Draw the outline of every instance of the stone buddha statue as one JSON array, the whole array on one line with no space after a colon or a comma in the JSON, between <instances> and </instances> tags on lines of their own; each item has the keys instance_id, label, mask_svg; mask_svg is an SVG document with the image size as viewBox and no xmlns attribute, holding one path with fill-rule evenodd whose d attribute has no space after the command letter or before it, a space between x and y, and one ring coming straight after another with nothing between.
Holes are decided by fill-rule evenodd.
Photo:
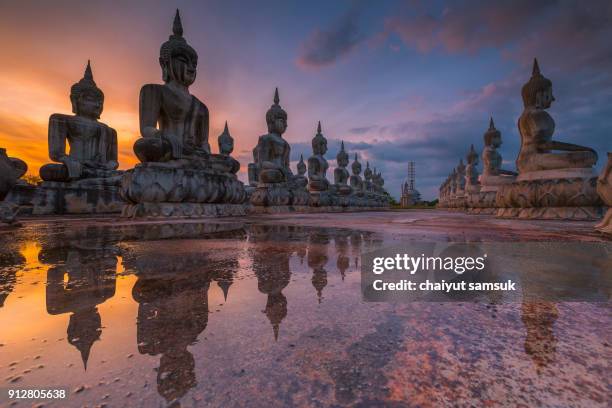
<instances>
[{"instance_id":1,"label":"stone buddha statue","mask_svg":"<svg viewBox=\"0 0 612 408\"><path fill-rule=\"evenodd\" d=\"M0 147L0 222L11 224L15 223L16 219L17 206L12 203L5 202L4 200L7 195L15 185L18 179L22 177L27 171L27 164L23 161L19 159L7 156L6 149Z\"/></svg>"},{"instance_id":2,"label":"stone buddha statue","mask_svg":"<svg viewBox=\"0 0 612 408\"><path fill-rule=\"evenodd\" d=\"M372 170L371 170L369 165L369 161L367 161L366 164L366 168L364 171L364 176L365 182L364 180L365 187L365 191L369 192L373 191L372 177L373 175Z\"/></svg>"},{"instance_id":3,"label":"stone buddha statue","mask_svg":"<svg viewBox=\"0 0 612 408\"><path fill-rule=\"evenodd\" d=\"M134 151L140 162L170 162L178 160L177 167L187 161L194 165L210 156L209 135L209 111L205 104L189 93L189 86L195 82L198 55L183 37L183 29L178 9L173 22L173 33L161 47L159 61L162 71L163 85L149 84L143 86L140 93L140 105L139 110L141 138L134 145Z\"/></svg>"},{"instance_id":4,"label":"stone buddha statue","mask_svg":"<svg viewBox=\"0 0 612 408\"><path fill-rule=\"evenodd\" d=\"M346 167L348 166L349 162L349 157L345 150L343 141L342 141L340 150L336 157L337 166L334 170L334 176L335 190L339 195L344 196L351 194L352 190L351 186L348 185L349 177L349 173Z\"/></svg>"},{"instance_id":5,"label":"stone buddha statue","mask_svg":"<svg viewBox=\"0 0 612 408\"><path fill-rule=\"evenodd\" d=\"M363 192L363 181L360 175L362 168L361 164L358 160L357 153L355 152L354 161L351 166L352 174L350 177L350 185L353 191L358 194Z\"/></svg>"},{"instance_id":6,"label":"stone buddha statue","mask_svg":"<svg viewBox=\"0 0 612 408\"><path fill-rule=\"evenodd\" d=\"M189 217L242 215L245 211L243 204L247 196L243 183L235 176L239 169L239 163L229 155L233 152L233 140L227 127L219 137L219 154L211 154L209 139L209 111L206 105L189 92L189 87L195 82L198 54L185 40L180 15L177 9L172 29L173 33L160 49L159 60L164 84L148 84L143 86L140 92L139 116L141 138L134 143L134 152L141 162L125 174L122 181L122 195L128 203L121 214L126 217Z\"/></svg>"},{"instance_id":7,"label":"stone buddha statue","mask_svg":"<svg viewBox=\"0 0 612 408\"><path fill-rule=\"evenodd\" d=\"M471 193L480 191L479 180L479 176L477 167L478 163L478 155L474 148L474 146L472 143L470 150L466 156L466 160L467 164L466 169L466 192Z\"/></svg>"},{"instance_id":8,"label":"stone buddha statue","mask_svg":"<svg viewBox=\"0 0 612 408\"><path fill-rule=\"evenodd\" d=\"M259 137L257 145L253 151L254 163L250 166L250 170L254 175L256 180L261 183L280 183L290 181L293 175L289 167L290 155L290 147L287 141L283 139L282 134L287 130L287 113L279 104L280 100L279 97L278 88L276 88L274 96L274 102L266 114L266 121L268 129L268 133Z\"/></svg>"},{"instance_id":9,"label":"stone buddha statue","mask_svg":"<svg viewBox=\"0 0 612 408\"><path fill-rule=\"evenodd\" d=\"M258 206L282 206L291 204L304 205L308 201L307 193L295 185L294 176L290 168L290 144L281 136L287 130L287 112L280 106L279 89L275 88L274 102L266 114L266 121L268 129L268 133L259 137L257 145L253 150L253 162L248 165L249 184L255 188L251 196L251 204Z\"/></svg>"},{"instance_id":10,"label":"stone buddha statue","mask_svg":"<svg viewBox=\"0 0 612 408\"><path fill-rule=\"evenodd\" d=\"M597 161L597 153L591 148L574 144L556 141L552 139L556 123L546 111L555 99L552 92L552 82L541 74L537 60L534 59L533 69L531 78L523 87L521 92L524 105L524 110L519 119L518 124L521 141L521 147L516 163L519 174L535 171L550 170L573 169L578 168L591 169Z\"/></svg>"},{"instance_id":11,"label":"stone buddha statue","mask_svg":"<svg viewBox=\"0 0 612 408\"><path fill-rule=\"evenodd\" d=\"M104 95L94 81L89 60L83 78L71 87L70 97L74 116L61 114L52 114L49 120L48 134L49 156L56 163L46 164L40 168L40 177L45 181L66 182L84 179L94 179L89 183L119 185L121 172L117 170L118 166L117 147L117 136L116 131L105 124L98 121L103 109Z\"/></svg>"},{"instance_id":12,"label":"stone buddha statue","mask_svg":"<svg viewBox=\"0 0 612 408\"><path fill-rule=\"evenodd\" d=\"M456 193L458 194L462 194L465 190L465 177L466 173L465 172L466 168L464 164L462 159L460 159L459 163L456 168Z\"/></svg>"},{"instance_id":13,"label":"stone buddha statue","mask_svg":"<svg viewBox=\"0 0 612 408\"><path fill-rule=\"evenodd\" d=\"M301 153L299 162L297 164L297 174L294 179L295 180L295 184L296 186L304 189L307 188L308 183L308 179L305 175L307 171L307 168L305 163L303 159L303 155Z\"/></svg>"},{"instance_id":14,"label":"stone buddha statue","mask_svg":"<svg viewBox=\"0 0 612 408\"><path fill-rule=\"evenodd\" d=\"M315 136L312 140L313 155L308 160L308 166L309 188L310 191L325 191L329 188L329 183L326 177L326 173L329 166L327 161L324 157L324 155L327 151L327 141L321 132L321 124L319 121L317 128L317 132Z\"/></svg>"},{"instance_id":15,"label":"stone buddha statue","mask_svg":"<svg viewBox=\"0 0 612 408\"><path fill-rule=\"evenodd\" d=\"M494 185L512 181L516 175L514 171L504 170L501 168L502 162L502 155L496 150L501 146L502 142L501 132L495 128L493 119L491 116L488 130L484 134L484 147L482 152L483 170L483 174L481 178L481 183L484 185Z\"/></svg>"},{"instance_id":16,"label":"stone buddha statue","mask_svg":"<svg viewBox=\"0 0 612 408\"><path fill-rule=\"evenodd\" d=\"M236 175L240 168L240 163L230 156L234 149L234 140L230 134L227 122L226 120L223 132L218 137L219 155L211 155L210 159L212 167L222 172L227 172Z\"/></svg>"}]
</instances>

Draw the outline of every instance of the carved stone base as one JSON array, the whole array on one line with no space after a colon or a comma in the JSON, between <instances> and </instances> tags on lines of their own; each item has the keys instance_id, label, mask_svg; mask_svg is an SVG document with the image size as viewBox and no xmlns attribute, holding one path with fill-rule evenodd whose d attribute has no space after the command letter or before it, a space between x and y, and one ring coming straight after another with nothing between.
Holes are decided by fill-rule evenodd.
<instances>
[{"instance_id":1,"label":"carved stone base","mask_svg":"<svg viewBox=\"0 0 612 408\"><path fill-rule=\"evenodd\" d=\"M119 187L103 185L88 185L81 183L44 182L37 187L32 200L32 215L39 215L62 214L86 214L119 213L125 203L121 196Z\"/></svg>"},{"instance_id":2,"label":"carved stone base","mask_svg":"<svg viewBox=\"0 0 612 408\"><path fill-rule=\"evenodd\" d=\"M606 213L602 221L595 226L596 230L608 235L612 235L612 208L609 208Z\"/></svg>"},{"instance_id":3,"label":"carved stone base","mask_svg":"<svg viewBox=\"0 0 612 408\"><path fill-rule=\"evenodd\" d=\"M255 206L285 206L290 204L291 200L291 193L287 184L288 183L259 183L251 195L250 200L251 204Z\"/></svg>"},{"instance_id":4,"label":"carved stone base","mask_svg":"<svg viewBox=\"0 0 612 408\"><path fill-rule=\"evenodd\" d=\"M325 191L310 191L310 206L317 207L325 207L333 205L333 200L332 196L329 192Z\"/></svg>"},{"instance_id":5,"label":"carved stone base","mask_svg":"<svg viewBox=\"0 0 612 408\"><path fill-rule=\"evenodd\" d=\"M291 195L290 206L309 206L310 202L310 195L308 191L304 188L294 188L290 190Z\"/></svg>"},{"instance_id":6,"label":"carved stone base","mask_svg":"<svg viewBox=\"0 0 612 408\"><path fill-rule=\"evenodd\" d=\"M582 169L575 169L580 171L576 173L577 177L571 177L567 171L563 173L564 178L538 178L538 176L549 177L555 174L550 172L532 172L520 175L514 183L500 186L496 198L496 206L500 208L497 212L497 217L508 218L538 219L591 220L600 219L603 213L603 204L596 190L596 176L581 177L587 172Z\"/></svg>"},{"instance_id":7,"label":"carved stone base","mask_svg":"<svg viewBox=\"0 0 612 408\"><path fill-rule=\"evenodd\" d=\"M128 218L209 218L233 216L243 216L247 214L247 205L243 204L219 204L197 203L140 203L138 204L128 204L123 207L121 216Z\"/></svg>"},{"instance_id":8,"label":"carved stone base","mask_svg":"<svg viewBox=\"0 0 612 408\"><path fill-rule=\"evenodd\" d=\"M477 215L495 215L499 209L495 208L468 208L467 211L468 214Z\"/></svg>"},{"instance_id":9,"label":"carved stone base","mask_svg":"<svg viewBox=\"0 0 612 408\"><path fill-rule=\"evenodd\" d=\"M261 206L251 206L247 209L248 215L271 214L294 213L329 213L352 212L379 211L387 210L387 207L352 207L330 206L317 207L309 206L292 206L288 205L286 206L271 206L267 207Z\"/></svg>"},{"instance_id":10,"label":"carved stone base","mask_svg":"<svg viewBox=\"0 0 612 408\"><path fill-rule=\"evenodd\" d=\"M232 174L219 172L211 169L182 168L162 163L141 163L131 170L126 171L123 177L121 191L127 202L134 203L207 203L240 204L246 200L246 193L243 183Z\"/></svg>"}]
</instances>

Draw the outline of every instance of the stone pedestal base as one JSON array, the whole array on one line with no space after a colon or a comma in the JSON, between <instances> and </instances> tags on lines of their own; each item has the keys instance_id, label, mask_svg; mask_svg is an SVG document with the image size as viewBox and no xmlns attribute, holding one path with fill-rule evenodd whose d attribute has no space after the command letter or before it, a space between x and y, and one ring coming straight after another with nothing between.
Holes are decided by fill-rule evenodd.
<instances>
[{"instance_id":1,"label":"stone pedestal base","mask_svg":"<svg viewBox=\"0 0 612 408\"><path fill-rule=\"evenodd\" d=\"M603 204L596 190L596 177L591 169L570 169L557 172L553 171L531 172L522 174L511 184L500 186L496 196L497 216L503 218L542 219L575 220L595 220L601 218L603 211Z\"/></svg>"},{"instance_id":2,"label":"stone pedestal base","mask_svg":"<svg viewBox=\"0 0 612 408\"><path fill-rule=\"evenodd\" d=\"M209 218L235 216L243 216L247 214L247 205L243 204L218 204L196 203L140 203L138 204L128 204L123 207L121 216L128 218Z\"/></svg>"},{"instance_id":3,"label":"stone pedestal base","mask_svg":"<svg viewBox=\"0 0 612 408\"><path fill-rule=\"evenodd\" d=\"M612 235L612 208L609 208L604 216L603 220L595 226L596 230L608 235Z\"/></svg>"},{"instance_id":4,"label":"stone pedestal base","mask_svg":"<svg viewBox=\"0 0 612 408\"><path fill-rule=\"evenodd\" d=\"M88 184L83 181L68 183L54 182L44 182L37 187L32 199L32 215L38 215L63 214L86 214L119 213L125 203L121 196L119 187L115 186Z\"/></svg>"},{"instance_id":5,"label":"stone pedestal base","mask_svg":"<svg viewBox=\"0 0 612 408\"><path fill-rule=\"evenodd\" d=\"M18 226L21 224L17 220L18 206L12 202L4 201L0 201L0 226L10 225L11 226Z\"/></svg>"},{"instance_id":6,"label":"stone pedestal base","mask_svg":"<svg viewBox=\"0 0 612 408\"><path fill-rule=\"evenodd\" d=\"M250 199L250 203L255 206L286 206L290 204L291 200L291 194L287 183L259 183L258 185L252 193Z\"/></svg>"},{"instance_id":7,"label":"stone pedestal base","mask_svg":"<svg viewBox=\"0 0 612 408\"><path fill-rule=\"evenodd\" d=\"M130 203L195 203L242 204L246 198L246 192L243 184L232 174L219 172L211 169L183 168L163 163L141 163L131 170L126 171L122 179L121 191L124 198Z\"/></svg>"},{"instance_id":8,"label":"stone pedestal base","mask_svg":"<svg viewBox=\"0 0 612 408\"><path fill-rule=\"evenodd\" d=\"M310 191L310 206L317 207L325 207L333 205L333 197L329 192L325 191Z\"/></svg>"}]
</instances>

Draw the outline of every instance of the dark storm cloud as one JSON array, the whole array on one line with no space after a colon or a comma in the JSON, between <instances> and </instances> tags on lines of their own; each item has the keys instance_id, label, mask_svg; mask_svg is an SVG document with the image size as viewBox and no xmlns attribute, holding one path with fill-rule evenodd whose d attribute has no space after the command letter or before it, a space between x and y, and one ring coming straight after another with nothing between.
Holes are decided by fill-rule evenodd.
<instances>
[{"instance_id":1,"label":"dark storm cloud","mask_svg":"<svg viewBox=\"0 0 612 408\"><path fill-rule=\"evenodd\" d=\"M320 29L316 29L302 45L297 61L299 66L307 68L317 68L333 64L340 58L350 53L357 45L363 41L365 37L361 31L358 22L358 13L356 9L353 9L333 23L330 28L324 30Z\"/></svg>"}]
</instances>

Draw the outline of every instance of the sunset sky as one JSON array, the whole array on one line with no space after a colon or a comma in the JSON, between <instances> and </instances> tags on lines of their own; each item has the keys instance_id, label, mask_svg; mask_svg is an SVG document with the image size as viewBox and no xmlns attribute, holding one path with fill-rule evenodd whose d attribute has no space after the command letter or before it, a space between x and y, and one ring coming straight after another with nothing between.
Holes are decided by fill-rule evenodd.
<instances>
[{"instance_id":1,"label":"sunset sky","mask_svg":"<svg viewBox=\"0 0 612 408\"><path fill-rule=\"evenodd\" d=\"M434 199L439 185L473 143L478 151L491 114L505 141L501 151L507 168L513 169L520 142L516 124L522 109L520 87L530 78L532 59L537 56L543 74L552 80L556 100L549 112L556 121L555 139L586 145L598 150L601 168L606 152L612 148L612 2L608 1L439 1L124 1L3 1L0 12L0 147L28 162L32 175L48 160L46 127L50 113L70 113L69 87L81 78L88 58L97 84L105 93L105 105L101 120L118 131L121 169L137 163L131 148L138 135L138 94L142 84L161 83L158 48L169 37L175 8L181 9L185 38L199 54L198 77L190 91L208 106L211 114L211 144L217 152L216 139L227 119L236 147L234 154L242 164L241 179L246 180L245 170L258 136L266 132L265 113L272 102L274 87L279 86L281 104L290 116L286 138L292 146L292 161L311 154L310 142L319 119L328 140L331 180L340 141L344 140L352 159L355 152L383 172L388 190L397 198L409 159L416 161L417 185L426 199Z\"/></svg>"}]
</instances>

